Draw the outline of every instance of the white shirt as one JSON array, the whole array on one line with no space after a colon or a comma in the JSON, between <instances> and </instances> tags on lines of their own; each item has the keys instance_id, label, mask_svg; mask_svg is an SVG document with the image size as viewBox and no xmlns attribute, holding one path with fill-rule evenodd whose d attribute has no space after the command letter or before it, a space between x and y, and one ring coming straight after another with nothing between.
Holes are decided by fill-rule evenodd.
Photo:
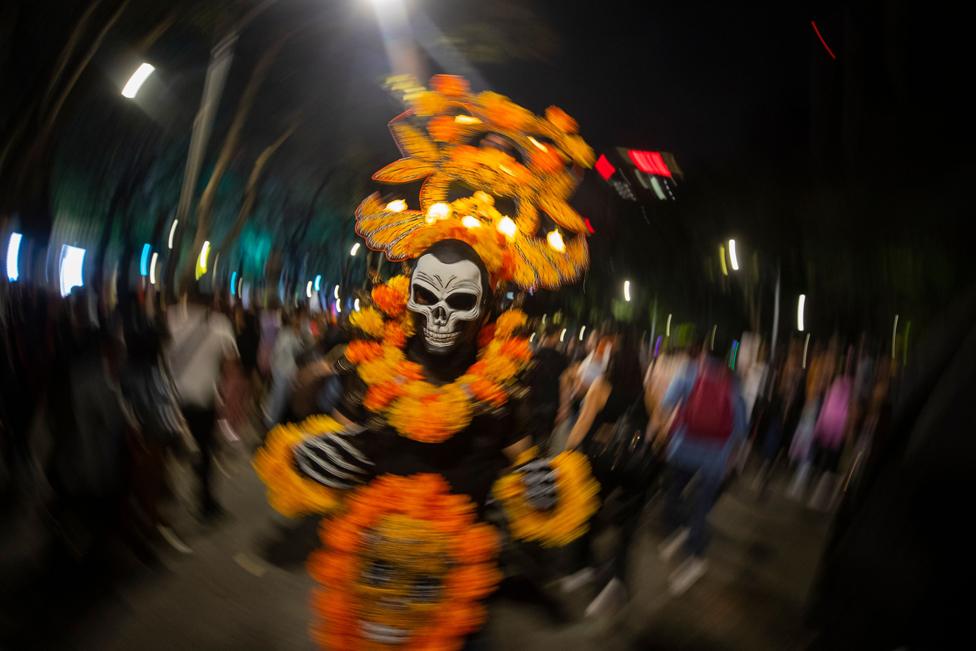
<instances>
[{"instance_id":1,"label":"white shirt","mask_svg":"<svg viewBox=\"0 0 976 651\"><path fill-rule=\"evenodd\" d=\"M215 405L217 394L217 385L220 378L222 364L225 359L239 357L231 322L224 314L208 311L205 307L190 304L185 307L175 306L169 310L167 316L172 339L167 350L167 357L179 396L181 405L185 405L208 408Z\"/></svg>"}]
</instances>

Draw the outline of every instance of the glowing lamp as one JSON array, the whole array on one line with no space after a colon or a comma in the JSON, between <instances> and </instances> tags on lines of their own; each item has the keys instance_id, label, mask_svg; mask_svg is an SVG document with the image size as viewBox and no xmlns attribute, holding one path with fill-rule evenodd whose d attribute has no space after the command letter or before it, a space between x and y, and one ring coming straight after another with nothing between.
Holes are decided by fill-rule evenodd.
<instances>
[{"instance_id":1,"label":"glowing lamp","mask_svg":"<svg viewBox=\"0 0 976 651\"><path fill-rule=\"evenodd\" d=\"M208 267L208 261L211 245L209 241L205 241L202 247L196 264L195 277L198 280L207 273Z\"/></svg>"},{"instance_id":2,"label":"glowing lamp","mask_svg":"<svg viewBox=\"0 0 976 651\"><path fill-rule=\"evenodd\" d=\"M307 283L306 288L306 298L311 299L312 295L313 283L310 279Z\"/></svg>"},{"instance_id":3,"label":"glowing lamp","mask_svg":"<svg viewBox=\"0 0 976 651\"><path fill-rule=\"evenodd\" d=\"M481 226L481 223L479 219L471 215L465 215L461 220L462 225L469 229L473 228L477 228Z\"/></svg>"},{"instance_id":4,"label":"glowing lamp","mask_svg":"<svg viewBox=\"0 0 976 651\"><path fill-rule=\"evenodd\" d=\"M147 243L143 245L140 261L140 276L146 276L149 274L149 264L151 253L151 245Z\"/></svg>"},{"instance_id":5,"label":"glowing lamp","mask_svg":"<svg viewBox=\"0 0 976 651\"><path fill-rule=\"evenodd\" d=\"M543 152L547 152L548 148L542 143L536 139L531 136L528 136L528 139L531 143L534 146L538 149Z\"/></svg>"},{"instance_id":6,"label":"glowing lamp","mask_svg":"<svg viewBox=\"0 0 976 651\"><path fill-rule=\"evenodd\" d=\"M547 234L547 241L550 247L554 250L561 253L565 252L565 243L561 234L558 230L555 229Z\"/></svg>"},{"instance_id":7,"label":"glowing lamp","mask_svg":"<svg viewBox=\"0 0 976 651\"><path fill-rule=\"evenodd\" d=\"M174 219L169 233L168 242L168 248L172 251L174 244L174 237L178 223L178 220Z\"/></svg>"},{"instance_id":8,"label":"glowing lamp","mask_svg":"<svg viewBox=\"0 0 976 651\"><path fill-rule=\"evenodd\" d=\"M60 292L63 298L68 296L74 287L84 287L83 268L84 259L86 254L86 249L64 244L62 247L59 264L59 278Z\"/></svg>"},{"instance_id":9,"label":"glowing lamp","mask_svg":"<svg viewBox=\"0 0 976 651\"><path fill-rule=\"evenodd\" d=\"M503 216L496 226L498 230L509 239L513 239L517 232L517 225L509 216Z\"/></svg>"},{"instance_id":10,"label":"glowing lamp","mask_svg":"<svg viewBox=\"0 0 976 651\"><path fill-rule=\"evenodd\" d=\"M632 149L628 151L628 156L637 168L641 171L648 174L670 178L673 176L666 164L660 152L635 150Z\"/></svg>"},{"instance_id":11,"label":"glowing lamp","mask_svg":"<svg viewBox=\"0 0 976 651\"><path fill-rule=\"evenodd\" d=\"M458 114L455 118L455 123L465 125L472 125L481 123L480 119L474 116L463 114Z\"/></svg>"},{"instance_id":12,"label":"glowing lamp","mask_svg":"<svg viewBox=\"0 0 976 651\"><path fill-rule=\"evenodd\" d=\"M600 176L606 181L616 172L616 169L608 160L605 155L601 154L597 160L594 167Z\"/></svg>"},{"instance_id":13,"label":"glowing lamp","mask_svg":"<svg viewBox=\"0 0 976 651\"><path fill-rule=\"evenodd\" d=\"M350 256L354 257L356 256L361 245L358 241L351 247L350 252Z\"/></svg>"},{"instance_id":14,"label":"glowing lamp","mask_svg":"<svg viewBox=\"0 0 976 651\"><path fill-rule=\"evenodd\" d=\"M438 202L431 205L428 209L426 216L427 223L432 223L438 220L442 220L448 218L451 214L451 208L449 204L442 202Z\"/></svg>"},{"instance_id":15,"label":"glowing lamp","mask_svg":"<svg viewBox=\"0 0 976 651\"><path fill-rule=\"evenodd\" d=\"M151 64L146 63L142 63L130 77L120 93L126 98L131 99L135 98L141 87L155 69Z\"/></svg>"},{"instance_id":16,"label":"glowing lamp","mask_svg":"<svg viewBox=\"0 0 976 651\"><path fill-rule=\"evenodd\" d=\"M23 237L21 233L15 232L11 234L8 244L6 259L6 267L8 280L15 283L19 277L19 253Z\"/></svg>"},{"instance_id":17,"label":"glowing lamp","mask_svg":"<svg viewBox=\"0 0 976 651\"><path fill-rule=\"evenodd\" d=\"M803 332L805 328L804 318L805 306L805 294L800 294L798 298L797 305L797 331Z\"/></svg>"},{"instance_id":18,"label":"glowing lamp","mask_svg":"<svg viewBox=\"0 0 976 651\"><path fill-rule=\"evenodd\" d=\"M153 252L150 264L149 273L149 278L151 284L155 285L157 281L156 278L156 270L158 259L158 252Z\"/></svg>"},{"instance_id":19,"label":"glowing lamp","mask_svg":"<svg viewBox=\"0 0 976 651\"><path fill-rule=\"evenodd\" d=\"M623 287L624 297L626 302L631 302L630 281L625 279Z\"/></svg>"},{"instance_id":20,"label":"glowing lamp","mask_svg":"<svg viewBox=\"0 0 976 651\"><path fill-rule=\"evenodd\" d=\"M736 243L734 239L730 239L728 243L729 251L729 257L732 270L737 271L739 270L739 264L737 259L736 248Z\"/></svg>"},{"instance_id":21,"label":"glowing lamp","mask_svg":"<svg viewBox=\"0 0 976 651\"><path fill-rule=\"evenodd\" d=\"M386 206L386 210L393 212L401 212L407 209L407 202L402 199L397 199L389 202Z\"/></svg>"}]
</instances>

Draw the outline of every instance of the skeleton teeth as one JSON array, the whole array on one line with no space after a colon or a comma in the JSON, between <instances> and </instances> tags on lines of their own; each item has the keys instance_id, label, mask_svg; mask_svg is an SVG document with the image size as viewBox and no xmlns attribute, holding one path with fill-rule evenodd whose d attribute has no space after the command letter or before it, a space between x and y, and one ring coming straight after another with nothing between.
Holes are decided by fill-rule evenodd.
<instances>
[{"instance_id":1,"label":"skeleton teeth","mask_svg":"<svg viewBox=\"0 0 976 651\"><path fill-rule=\"evenodd\" d=\"M363 636L372 641L384 644L401 644L407 641L409 637L409 632L403 629L371 622L361 621L360 625Z\"/></svg>"}]
</instances>

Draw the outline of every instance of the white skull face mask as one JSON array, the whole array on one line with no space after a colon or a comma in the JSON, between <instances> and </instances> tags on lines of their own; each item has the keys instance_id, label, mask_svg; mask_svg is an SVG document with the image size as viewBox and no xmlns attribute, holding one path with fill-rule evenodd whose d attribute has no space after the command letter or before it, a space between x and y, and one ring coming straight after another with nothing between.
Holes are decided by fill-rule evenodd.
<instances>
[{"instance_id":1,"label":"white skull face mask","mask_svg":"<svg viewBox=\"0 0 976 651\"><path fill-rule=\"evenodd\" d=\"M454 350L466 335L476 333L478 320L482 313L483 288L481 271L476 264L469 260L461 260L451 263L445 263L432 254L425 254L419 258L411 278L410 296L406 308L423 319L422 332L427 351L431 353L445 354ZM421 326L418 319L418 331Z\"/></svg>"}]
</instances>

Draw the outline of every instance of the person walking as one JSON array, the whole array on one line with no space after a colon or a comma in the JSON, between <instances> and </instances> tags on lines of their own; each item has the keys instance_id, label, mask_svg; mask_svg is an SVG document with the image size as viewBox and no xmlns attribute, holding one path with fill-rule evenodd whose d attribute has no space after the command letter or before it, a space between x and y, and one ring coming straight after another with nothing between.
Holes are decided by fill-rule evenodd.
<instances>
[{"instance_id":1,"label":"person walking","mask_svg":"<svg viewBox=\"0 0 976 651\"><path fill-rule=\"evenodd\" d=\"M697 362L688 364L670 385L662 402L660 413L665 414L677 406L678 412L673 423L666 451L669 479L667 483L665 511L666 523L672 532L658 548L663 561L670 561L683 549L688 557L669 575L669 591L676 596L682 594L706 573L707 517L715 503L735 450L745 437L747 427L744 402L737 379L724 362L723 355L725 346L703 346ZM686 491L697 477L693 491Z\"/></svg>"},{"instance_id":2,"label":"person walking","mask_svg":"<svg viewBox=\"0 0 976 651\"><path fill-rule=\"evenodd\" d=\"M610 494L619 488L617 520L620 524L619 536L609 565L610 575L603 588L586 609L587 617L604 613L625 602L627 597L626 580L629 552L646 499L647 490L651 479L633 484L595 459L613 436L624 427L629 431L644 431L650 410L651 394L644 386L637 339L631 332L627 331L615 339L607 338L608 362L605 372L593 381L583 400L579 416L567 440L567 449L582 448L593 461L595 477L601 485L601 498L605 501ZM594 531L590 530L579 542L582 569L564 580L564 589L571 590L596 578L593 545Z\"/></svg>"},{"instance_id":3,"label":"person walking","mask_svg":"<svg viewBox=\"0 0 976 651\"><path fill-rule=\"evenodd\" d=\"M536 446L546 447L557 423L557 416L569 390L567 385L569 380L566 373L569 363L567 356L559 350L559 330L551 325L546 331L533 357L533 366L528 379L530 411L530 433Z\"/></svg>"},{"instance_id":4,"label":"person walking","mask_svg":"<svg viewBox=\"0 0 976 651\"><path fill-rule=\"evenodd\" d=\"M232 324L226 316L211 309L205 295L193 284L181 303L168 310L167 315L171 339L167 351L167 358L176 386L182 411L188 427L199 449L200 456L196 470L200 483L200 509L202 517L210 519L224 512L214 495L212 484L212 468L216 439L215 435L217 402L219 398L219 387L226 368L237 361L239 356Z\"/></svg>"}]
</instances>

